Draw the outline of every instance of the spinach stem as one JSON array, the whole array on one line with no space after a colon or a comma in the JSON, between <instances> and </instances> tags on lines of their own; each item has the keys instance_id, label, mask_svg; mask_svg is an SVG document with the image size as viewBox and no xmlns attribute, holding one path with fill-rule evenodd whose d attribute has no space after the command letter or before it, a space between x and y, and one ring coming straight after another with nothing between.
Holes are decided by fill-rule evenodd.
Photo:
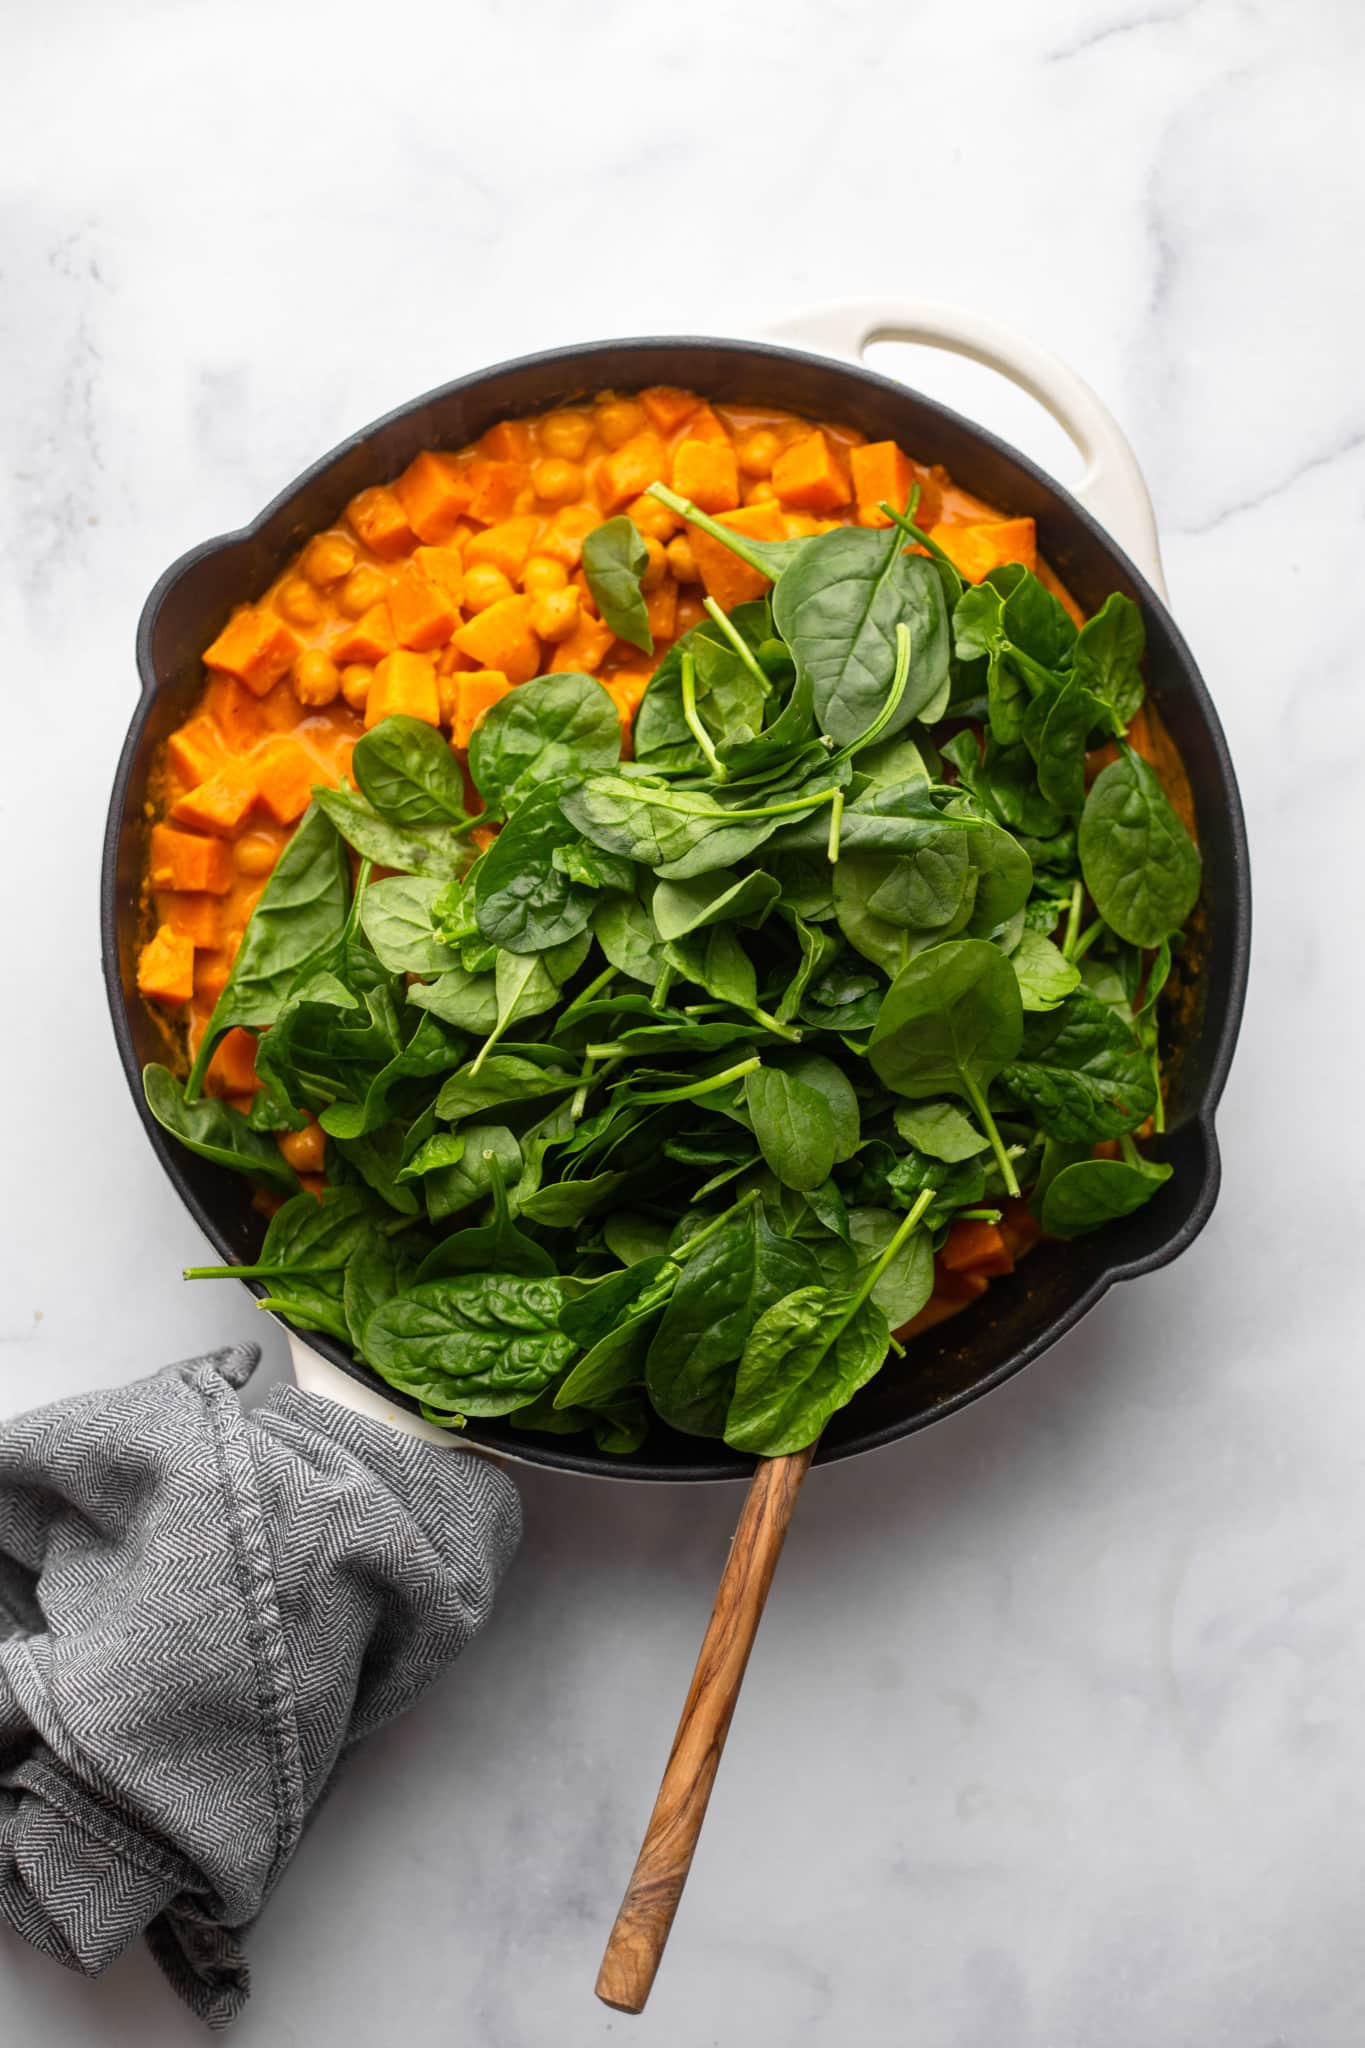
<instances>
[{"instance_id":1,"label":"spinach stem","mask_svg":"<svg viewBox=\"0 0 1365 2048\"><path fill-rule=\"evenodd\" d=\"M721 784L728 779L726 767L721 763L710 735L699 714L696 698L695 656L689 651L681 655L681 693L683 713L688 726L710 766L714 779Z\"/></svg>"},{"instance_id":2,"label":"spinach stem","mask_svg":"<svg viewBox=\"0 0 1365 2048\"><path fill-rule=\"evenodd\" d=\"M1083 889L1081 880L1077 879L1072 886L1070 902L1062 949L1064 957L1069 961L1073 958L1074 949L1079 931L1083 897Z\"/></svg>"},{"instance_id":3,"label":"spinach stem","mask_svg":"<svg viewBox=\"0 0 1365 2048\"><path fill-rule=\"evenodd\" d=\"M675 977L675 971L666 960L661 968L650 998L651 1006L656 1010L662 1010L666 1004L670 988Z\"/></svg>"},{"instance_id":4,"label":"spinach stem","mask_svg":"<svg viewBox=\"0 0 1365 2048\"><path fill-rule=\"evenodd\" d=\"M771 679L765 674L752 650L714 597L709 595L704 600L704 608L727 639L742 662L758 683L765 697L771 694L773 686Z\"/></svg>"},{"instance_id":5,"label":"spinach stem","mask_svg":"<svg viewBox=\"0 0 1365 2048\"><path fill-rule=\"evenodd\" d=\"M688 1101L723 1089L761 1067L761 1058L756 1055L715 1075L674 1087L632 1093L629 1099L637 1103L650 1104L665 1104L677 1101Z\"/></svg>"},{"instance_id":6,"label":"spinach stem","mask_svg":"<svg viewBox=\"0 0 1365 2048\"><path fill-rule=\"evenodd\" d=\"M1104 920L1096 917L1076 940L1068 956L1073 964L1081 959L1104 929Z\"/></svg>"},{"instance_id":7,"label":"spinach stem","mask_svg":"<svg viewBox=\"0 0 1365 2048\"><path fill-rule=\"evenodd\" d=\"M676 1263L682 1263L697 1249L716 1234L723 1226L737 1215L753 1207L760 1199L760 1191L754 1188L742 1196L730 1207L721 1212L699 1231L690 1236L684 1243L667 1255Z\"/></svg>"},{"instance_id":8,"label":"spinach stem","mask_svg":"<svg viewBox=\"0 0 1365 2048\"><path fill-rule=\"evenodd\" d=\"M583 990L565 1010L558 1021L557 1030L562 1029L569 1021L575 1021L575 1013L592 1001L612 982L619 970L613 966L608 966Z\"/></svg>"},{"instance_id":9,"label":"spinach stem","mask_svg":"<svg viewBox=\"0 0 1365 2048\"><path fill-rule=\"evenodd\" d=\"M208 1266L182 1270L182 1278L186 1280L221 1278L239 1279L285 1277L331 1270L336 1268L302 1265L293 1265L274 1263Z\"/></svg>"},{"instance_id":10,"label":"spinach stem","mask_svg":"<svg viewBox=\"0 0 1365 2048\"><path fill-rule=\"evenodd\" d=\"M990 1143L1009 1195L1018 1198L1020 1187L1008 1152L1004 1146L997 1127L987 1104L984 1092L970 1074L959 1069L964 1086Z\"/></svg>"},{"instance_id":11,"label":"spinach stem","mask_svg":"<svg viewBox=\"0 0 1365 2048\"><path fill-rule=\"evenodd\" d=\"M896 627L897 651L892 680L887 697L877 714L864 732L831 757L831 765L837 765L873 743L879 738L898 707L907 685L912 649L911 633L907 624L902 621Z\"/></svg>"},{"instance_id":12,"label":"spinach stem","mask_svg":"<svg viewBox=\"0 0 1365 2048\"><path fill-rule=\"evenodd\" d=\"M1120 1147L1122 1155L1126 1163L1131 1166L1142 1164L1142 1158L1131 1132L1124 1132L1120 1138Z\"/></svg>"},{"instance_id":13,"label":"spinach stem","mask_svg":"<svg viewBox=\"0 0 1365 2048\"><path fill-rule=\"evenodd\" d=\"M838 789L835 794L834 800L831 806L827 853L828 861L832 865L838 862L839 854L840 832L845 799L843 789Z\"/></svg>"},{"instance_id":14,"label":"spinach stem","mask_svg":"<svg viewBox=\"0 0 1365 2048\"><path fill-rule=\"evenodd\" d=\"M992 1224L999 1224L1002 1214L1001 1209L986 1207L959 1209L954 1214L954 1220L978 1220Z\"/></svg>"},{"instance_id":15,"label":"spinach stem","mask_svg":"<svg viewBox=\"0 0 1365 2048\"><path fill-rule=\"evenodd\" d=\"M870 1296L876 1284L920 1222L933 1201L936 1190L931 1187L922 1190L878 1258L864 1276L847 1309L837 1322L830 1341L834 1341Z\"/></svg>"},{"instance_id":16,"label":"spinach stem","mask_svg":"<svg viewBox=\"0 0 1365 2048\"><path fill-rule=\"evenodd\" d=\"M1166 1130L1165 1102L1162 1086L1159 1047L1153 1046L1150 1063L1155 1095L1155 1105L1153 1113L1153 1126L1156 1134L1164 1134Z\"/></svg>"},{"instance_id":17,"label":"spinach stem","mask_svg":"<svg viewBox=\"0 0 1365 2048\"><path fill-rule=\"evenodd\" d=\"M905 514L899 513L886 501L881 501L878 508L909 538L925 549L930 555L946 563L958 573L952 559L943 548Z\"/></svg>"},{"instance_id":18,"label":"spinach stem","mask_svg":"<svg viewBox=\"0 0 1365 2048\"><path fill-rule=\"evenodd\" d=\"M802 1032L782 1022L766 1010L756 1007L746 1013L769 1031L793 1043L801 1043Z\"/></svg>"},{"instance_id":19,"label":"spinach stem","mask_svg":"<svg viewBox=\"0 0 1365 2048\"><path fill-rule=\"evenodd\" d=\"M688 522L714 538L760 573L770 582L775 580L773 569L768 566L760 553L750 547L744 536L723 526L691 501L677 494L661 482L654 482L648 488L648 492Z\"/></svg>"}]
</instances>

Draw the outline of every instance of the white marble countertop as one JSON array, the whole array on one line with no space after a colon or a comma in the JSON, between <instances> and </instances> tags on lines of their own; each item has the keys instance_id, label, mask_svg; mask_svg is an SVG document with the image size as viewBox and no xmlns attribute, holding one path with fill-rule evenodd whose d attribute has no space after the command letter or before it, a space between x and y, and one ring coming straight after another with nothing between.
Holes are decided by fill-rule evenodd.
<instances>
[{"instance_id":1,"label":"white marble countertop","mask_svg":"<svg viewBox=\"0 0 1365 2048\"><path fill-rule=\"evenodd\" d=\"M256 1994L234 2037L245 2048L314 2043L819 2048L1358 2048L1365 1754L1365 1543L1357 1021L1365 987L1358 923L1359 620L1365 421L1359 363L1365 34L1344 0L1275 9L1241 0L1059 0L946 8L758 0L743 8L355 5L53 0L8 22L3 77L4 717L0 810L5 973L0 1413L250 1333L282 1370L284 1343L242 1292L181 1286L200 1239L147 1148L116 1062L100 981L95 900L105 796L134 693L132 631L146 587L183 546L243 520L319 450L410 394L501 356L609 332L743 331L817 299L916 293L990 313L1064 354L1113 402L1152 479L1173 601L1223 713L1248 809L1258 903L1251 1004L1221 1118L1226 1184L1213 1224L1178 1266L1113 1294L1078 1332L992 1398L907 1444L812 1478L779 1576L670 1953L644 2020L607 2014L591 1997L597 1960L656 1782L738 1502L734 1492L605 1487L526 1475L527 1541L489 1632L414 1714L355 1758L252 1939ZM200 2038L139 1950L90 1986L0 1936L5 2038L163 2048ZM1057 440L1021 400L933 367L921 379L1050 460Z\"/></svg>"}]
</instances>

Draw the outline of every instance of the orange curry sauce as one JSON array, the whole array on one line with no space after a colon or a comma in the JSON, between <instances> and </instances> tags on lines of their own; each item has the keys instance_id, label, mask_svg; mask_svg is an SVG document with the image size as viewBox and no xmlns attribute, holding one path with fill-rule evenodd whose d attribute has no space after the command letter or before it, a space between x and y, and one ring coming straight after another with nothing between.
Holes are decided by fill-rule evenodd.
<instances>
[{"instance_id":1,"label":"orange curry sauce","mask_svg":"<svg viewBox=\"0 0 1365 2048\"><path fill-rule=\"evenodd\" d=\"M361 491L339 525L314 536L257 602L240 606L204 654L206 682L189 720L170 736L152 781L139 989L192 1057L269 872L318 784L338 785L360 733L393 712L418 717L446 731L461 763L478 720L504 693L545 672L595 673L613 698L627 733L653 668L674 639L702 619L705 594L727 608L764 593L766 579L645 493L657 479L746 535L773 540L844 523L887 526L880 501L903 504L913 483L921 487L917 517L972 582L1007 561L1033 568L1080 622L1081 614L1036 552L1033 519L1004 517L889 441L869 444L858 432L768 409L717 405L668 386L629 395L605 392L591 402L493 426L472 448L422 452L395 481ZM643 583L656 653L648 659L603 626L579 564L586 533L621 512L634 521L650 552ZM1011 1204L1000 1227L959 1222L939 1256L935 1294L909 1331L929 1326L976 1296L1038 1236L1022 1203ZM256 1087L253 1034L237 1028L226 1035L207 1071L206 1089L246 1109ZM325 1168L325 1136L314 1123L277 1141L307 1185Z\"/></svg>"}]
</instances>

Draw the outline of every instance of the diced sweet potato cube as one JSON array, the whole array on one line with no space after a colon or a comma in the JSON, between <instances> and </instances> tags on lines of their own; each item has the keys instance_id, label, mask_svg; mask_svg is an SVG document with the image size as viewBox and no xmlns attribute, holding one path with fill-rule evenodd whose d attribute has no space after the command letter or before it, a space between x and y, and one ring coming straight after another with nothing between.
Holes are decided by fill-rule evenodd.
<instances>
[{"instance_id":1,"label":"diced sweet potato cube","mask_svg":"<svg viewBox=\"0 0 1365 2048\"><path fill-rule=\"evenodd\" d=\"M623 727L629 729L649 682L649 671L620 669L610 677L603 680L605 688L615 704Z\"/></svg>"},{"instance_id":2,"label":"diced sweet potato cube","mask_svg":"<svg viewBox=\"0 0 1365 2048\"><path fill-rule=\"evenodd\" d=\"M389 608L395 635L400 646L421 651L428 651L444 644L450 637L459 615L447 592L414 566L404 570L395 580L390 594Z\"/></svg>"},{"instance_id":3,"label":"diced sweet potato cube","mask_svg":"<svg viewBox=\"0 0 1365 2048\"><path fill-rule=\"evenodd\" d=\"M288 825L303 815L309 804L313 784L322 779L312 758L298 742L288 738L280 738L271 741L254 765L261 804L280 825Z\"/></svg>"},{"instance_id":4,"label":"diced sweet potato cube","mask_svg":"<svg viewBox=\"0 0 1365 2048\"><path fill-rule=\"evenodd\" d=\"M203 656L206 666L233 675L258 697L265 695L290 669L301 643L277 615L254 606L239 607Z\"/></svg>"},{"instance_id":5,"label":"diced sweet potato cube","mask_svg":"<svg viewBox=\"0 0 1365 2048\"><path fill-rule=\"evenodd\" d=\"M248 1099L261 1087L256 1072L257 1039L253 1033L240 1027L234 1027L226 1033L217 1046L207 1069L204 1082L205 1093L218 1096L242 1096Z\"/></svg>"},{"instance_id":6,"label":"diced sweet potato cube","mask_svg":"<svg viewBox=\"0 0 1365 2048\"><path fill-rule=\"evenodd\" d=\"M464 547L463 560L466 568L482 563L489 563L501 570L512 583L516 582L535 543L542 521L533 514L502 521L471 537Z\"/></svg>"},{"instance_id":7,"label":"diced sweet potato cube","mask_svg":"<svg viewBox=\"0 0 1365 2048\"><path fill-rule=\"evenodd\" d=\"M645 389L639 393L640 401L652 425L663 435L671 434L696 412L700 400L693 394L675 387L659 386Z\"/></svg>"},{"instance_id":8,"label":"diced sweet potato cube","mask_svg":"<svg viewBox=\"0 0 1365 2048\"><path fill-rule=\"evenodd\" d=\"M656 643L673 639L676 629L678 590L676 582L670 577L665 577L654 589L646 594L646 607L650 633Z\"/></svg>"},{"instance_id":9,"label":"diced sweet potato cube","mask_svg":"<svg viewBox=\"0 0 1365 2048\"><path fill-rule=\"evenodd\" d=\"M162 925L141 950L137 973L138 988L144 996L169 1006L177 1006L189 1001L193 993L195 948L192 940L175 932L167 925Z\"/></svg>"},{"instance_id":10,"label":"diced sweet potato cube","mask_svg":"<svg viewBox=\"0 0 1365 2048\"><path fill-rule=\"evenodd\" d=\"M422 451L394 483L393 491L411 528L422 542L438 544L447 541L467 508L472 494L467 471L456 466L451 458L431 451Z\"/></svg>"},{"instance_id":11,"label":"diced sweet potato cube","mask_svg":"<svg viewBox=\"0 0 1365 2048\"><path fill-rule=\"evenodd\" d=\"M203 701L205 710L211 716L228 748L235 753L246 752L257 743L267 729L265 715L257 698L234 677L223 671L212 676L206 688Z\"/></svg>"},{"instance_id":12,"label":"diced sweet potato cube","mask_svg":"<svg viewBox=\"0 0 1365 2048\"><path fill-rule=\"evenodd\" d=\"M222 738L213 721L201 713L172 733L167 742L167 759L174 773L186 784L193 786L209 780L219 767L223 753Z\"/></svg>"},{"instance_id":13,"label":"diced sweet potato cube","mask_svg":"<svg viewBox=\"0 0 1365 2048\"><path fill-rule=\"evenodd\" d=\"M688 438L716 442L731 442L731 437L723 421L709 403L701 402L690 417L688 423Z\"/></svg>"},{"instance_id":14,"label":"diced sweet potato cube","mask_svg":"<svg viewBox=\"0 0 1365 2048\"><path fill-rule=\"evenodd\" d=\"M224 841L178 830L169 824L153 825L150 837L149 877L154 890L205 892L217 896L225 895L232 886L233 870L231 851Z\"/></svg>"},{"instance_id":15,"label":"diced sweet potato cube","mask_svg":"<svg viewBox=\"0 0 1365 2048\"><path fill-rule=\"evenodd\" d=\"M501 670L513 685L528 681L539 672L540 643L529 622L534 600L524 594L497 600L457 630L453 637L455 645L483 668Z\"/></svg>"},{"instance_id":16,"label":"diced sweet potato cube","mask_svg":"<svg viewBox=\"0 0 1365 2048\"><path fill-rule=\"evenodd\" d=\"M771 588L771 580L736 556L726 545L692 525L687 530L693 556L708 594L728 612L737 604L761 596ZM777 540L785 537L783 515L777 501L769 500L717 516L720 524L752 539Z\"/></svg>"},{"instance_id":17,"label":"diced sweet potato cube","mask_svg":"<svg viewBox=\"0 0 1365 2048\"><path fill-rule=\"evenodd\" d=\"M328 649L331 658L339 664L354 663L374 664L393 650L396 643L392 615L388 602L380 601L372 606L344 630Z\"/></svg>"},{"instance_id":18,"label":"diced sweet potato cube","mask_svg":"<svg viewBox=\"0 0 1365 2048\"><path fill-rule=\"evenodd\" d=\"M535 451L533 436L527 424L519 420L502 420L487 431L479 442L480 453L494 460L523 464L532 461Z\"/></svg>"},{"instance_id":19,"label":"diced sweet potato cube","mask_svg":"<svg viewBox=\"0 0 1365 2048\"><path fill-rule=\"evenodd\" d=\"M550 665L550 673L573 672L595 673L616 641L610 628L584 610L573 633L556 646Z\"/></svg>"},{"instance_id":20,"label":"diced sweet potato cube","mask_svg":"<svg viewBox=\"0 0 1365 2048\"><path fill-rule=\"evenodd\" d=\"M914 466L895 442L888 440L853 447L849 457L854 496L858 510L858 521L860 525L883 528L893 522L879 508L882 500L903 512L915 480Z\"/></svg>"},{"instance_id":21,"label":"diced sweet potato cube","mask_svg":"<svg viewBox=\"0 0 1365 2048\"><path fill-rule=\"evenodd\" d=\"M580 503L563 507L551 520L537 543L536 552L560 562L568 569L574 569L580 562L585 535L602 522L600 514L592 506Z\"/></svg>"},{"instance_id":22,"label":"diced sweet potato cube","mask_svg":"<svg viewBox=\"0 0 1365 2048\"><path fill-rule=\"evenodd\" d=\"M238 942L217 949L205 950L197 949L194 958L193 993L200 1003L210 1006L216 1002L228 978ZM196 1050L192 1044L189 1051Z\"/></svg>"},{"instance_id":23,"label":"diced sweet potato cube","mask_svg":"<svg viewBox=\"0 0 1365 2048\"><path fill-rule=\"evenodd\" d=\"M784 504L819 514L831 512L849 501L849 489L829 441L821 431L816 430L783 450L774 461L771 480L778 497Z\"/></svg>"},{"instance_id":24,"label":"diced sweet potato cube","mask_svg":"<svg viewBox=\"0 0 1365 2048\"><path fill-rule=\"evenodd\" d=\"M702 440L689 437L680 442L674 453L672 477L673 487L678 494L695 502L702 510L713 514L734 509L740 502L738 468L734 449L728 440Z\"/></svg>"},{"instance_id":25,"label":"diced sweet potato cube","mask_svg":"<svg viewBox=\"0 0 1365 2048\"><path fill-rule=\"evenodd\" d=\"M388 716L399 714L414 717L439 726L440 713L434 663L429 655L400 648L387 656L377 665L366 703L364 721L367 730Z\"/></svg>"},{"instance_id":26,"label":"diced sweet potato cube","mask_svg":"<svg viewBox=\"0 0 1365 2048\"><path fill-rule=\"evenodd\" d=\"M452 546L422 546L415 551L413 559L415 567L450 598L452 604L458 607L463 595L463 573L462 558L458 549Z\"/></svg>"},{"instance_id":27,"label":"diced sweet potato cube","mask_svg":"<svg viewBox=\"0 0 1365 2048\"><path fill-rule=\"evenodd\" d=\"M947 1272L975 1271L992 1275L1013 1271L1013 1260L998 1226L979 1220L962 1220L953 1223L940 1255L942 1265Z\"/></svg>"},{"instance_id":28,"label":"diced sweet potato cube","mask_svg":"<svg viewBox=\"0 0 1365 2048\"><path fill-rule=\"evenodd\" d=\"M402 504L394 491L386 486L374 486L359 493L347 506L346 517L358 537L379 559L393 559L409 551L415 543L417 537L409 523Z\"/></svg>"},{"instance_id":29,"label":"diced sweet potato cube","mask_svg":"<svg viewBox=\"0 0 1365 2048\"><path fill-rule=\"evenodd\" d=\"M468 466L467 476L472 491L467 515L482 526L507 519L513 512L522 489L529 486L531 472L525 463L496 460L478 460Z\"/></svg>"},{"instance_id":30,"label":"diced sweet potato cube","mask_svg":"<svg viewBox=\"0 0 1365 2048\"><path fill-rule=\"evenodd\" d=\"M631 499L641 495L653 481L667 481L669 473L667 451L658 433L647 431L633 436L599 463L596 472L597 493L604 512L610 515Z\"/></svg>"},{"instance_id":31,"label":"diced sweet potato cube","mask_svg":"<svg viewBox=\"0 0 1365 2048\"><path fill-rule=\"evenodd\" d=\"M467 749L473 732L489 708L509 692L512 685L505 672L490 669L465 672L454 678L455 692L454 716L452 726L452 744L459 749Z\"/></svg>"},{"instance_id":32,"label":"diced sweet potato cube","mask_svg":"<svg viewBox=\"0 0 1365 2048\"><path fill-rule=\"evenodd\" d=\"M180 796L171 806L170 816L174 822L198 831L230 837L236 833L256 800L257 789L254 777L242 764L226 763L208 780Z\"/></svg>"},{"instance_id":33,"label":"diced sweet potato cube","mask_svg":"<svg viewBox=\"0 0 1365 2048\"><path fill-rule=\"evenodd\" d=\"M221 907L217 898L207 893L169 891L156 894L155 903L158 923L169 927L176 935L187 938L200 947L214 947L220 942Z\"/></svg>"},{"instance_id":34,"label":"diced sweet potato cube","mask_svg":"<svg viewBox=\"0 0 1365 2048\"><path fill-rule=\"evenodd\" d=\"M1012 520L985 522L968 525L938 524L927 530L967 580L977 583L994 569L1009 563L1021 563L1032 571L1036 566L1036 528L1032 517Z\"/></svg>"}]
</instances>

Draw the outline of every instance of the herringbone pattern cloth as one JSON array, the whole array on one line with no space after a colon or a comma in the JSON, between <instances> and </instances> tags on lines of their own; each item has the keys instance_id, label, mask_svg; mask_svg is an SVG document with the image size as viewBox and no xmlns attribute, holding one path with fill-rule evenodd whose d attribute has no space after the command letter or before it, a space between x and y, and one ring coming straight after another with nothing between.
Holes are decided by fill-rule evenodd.
<instances>
[{"instance_id":1,"label":"herringbone pattern cloth","mask_svg":"<svg viewBox=\"0 0 1365 2048\"><path fill-rule=\"evenodd\" d=\"M0 1915L36 1947L83 1974L97 1975L142 1932L174 1987L211 2027L228 2024L249 1991L241 1935L261 1909L346 1749L409 1706L482 1626L521 1530L514 1485L480 1457L434 1448L289 1386L256 1411L244 1413L236 1394L259 1360L256 1346L238 1346L123 1388L68 1399L0 1426Z\"/></svg>"}]
</instances>

